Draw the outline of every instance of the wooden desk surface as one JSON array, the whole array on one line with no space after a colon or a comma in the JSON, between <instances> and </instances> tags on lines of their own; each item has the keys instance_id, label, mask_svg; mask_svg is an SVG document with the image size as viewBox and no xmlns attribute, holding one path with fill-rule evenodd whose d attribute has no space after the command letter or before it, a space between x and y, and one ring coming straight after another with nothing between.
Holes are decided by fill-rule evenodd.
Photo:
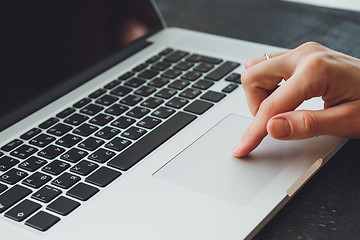
<instances>
[{"instance_id":1,"label":"wooden desk surface","mask_svg":"<svg viewBox=\"0 0 360 240\"><path fill-rule=\"evenodd\" d=\"M293 3L271 0L155 0L169 27L185 28L288 48L293 48L307 41L316 41L331 48L356 57L360 58L360 12L353 12L316 7ZM324 167L321 171L316 174L264 228L255 238L260 239L360 239L360 140L350 140Z\"/></svg>"}]
</instances>

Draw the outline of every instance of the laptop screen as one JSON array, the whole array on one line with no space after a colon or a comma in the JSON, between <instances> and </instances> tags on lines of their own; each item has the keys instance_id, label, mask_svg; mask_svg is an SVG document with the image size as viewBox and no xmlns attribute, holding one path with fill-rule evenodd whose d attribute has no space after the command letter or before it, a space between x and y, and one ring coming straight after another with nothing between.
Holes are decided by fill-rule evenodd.
<instances>
[{"instance_id":1,"label":"laptop screen","mask_svg":"<svg viewBox=\"0 0 360 240\"><path fill-rule=\"evenodd\" d=\"M0 26L1 32L0 43L1 83L0 92L0 118L4 117L6 113L25 103L51 88L58 85L66 79L107 57L119 51L135 40L162 27L160 20L149 0L63 0L59 1L37 0L33 1L21 0L5 0L0 2Z\"/></svg>"}]
</instances>

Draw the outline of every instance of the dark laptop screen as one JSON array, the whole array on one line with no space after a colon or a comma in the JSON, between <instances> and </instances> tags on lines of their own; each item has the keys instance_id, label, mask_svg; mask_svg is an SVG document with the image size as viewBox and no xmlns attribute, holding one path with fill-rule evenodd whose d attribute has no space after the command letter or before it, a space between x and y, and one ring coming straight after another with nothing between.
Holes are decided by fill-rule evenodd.
<instances>
[{"instance_id":1,"label":"dark laptop screen","mask_svg":"<svg viewBox=\"0 0 360 240\"><path fill-rule=\"evenodd\" d=\"M45 0L1 0L0 5L0 61L1 65L0 88L0 118L5 116L7 112L27 102L45 91L56 86L62 81L68 78L120 50L133 41L149 33L161 28L161 23L149 0L57 0L53 1Z\"/></svg>"}]
</instances>

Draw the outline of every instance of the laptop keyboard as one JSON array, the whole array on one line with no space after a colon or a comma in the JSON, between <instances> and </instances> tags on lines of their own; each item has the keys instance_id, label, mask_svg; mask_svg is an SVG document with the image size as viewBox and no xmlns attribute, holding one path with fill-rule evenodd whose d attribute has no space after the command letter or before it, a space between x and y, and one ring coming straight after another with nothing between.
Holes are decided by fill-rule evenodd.
<instances>
[{"instance_id":1,"label":"laptop keyboard","mask_svg":"<svg viewBox=\"0 0 360 240\"><path fill-rule=\"evenodd\" d=\"M167 48L101 88L32 129L2 147L0 153L0 213L5 217L42 231L46 231L89 199L98 193L154 150L224 98L241 84L239 74L231 72L241 64L238 63ZM229 83L221 92L209 90L212 85L223 79Z\"/></svg>"}]
</instances>

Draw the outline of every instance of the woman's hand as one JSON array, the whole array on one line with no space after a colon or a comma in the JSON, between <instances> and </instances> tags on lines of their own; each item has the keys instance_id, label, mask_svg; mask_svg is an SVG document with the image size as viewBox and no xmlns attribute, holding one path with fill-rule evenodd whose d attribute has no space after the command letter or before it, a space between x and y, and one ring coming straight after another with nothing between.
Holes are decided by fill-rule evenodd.
<instances>
[{"instance_id":1,"label":"woman's hand","mask_svg":"<svg viewBox=\"0 0 360 240\"><path fill-rule=\"evenodd\" d=\"M360 137L360 60L334 51L316 43L308 42L293 50L279 53L272 53L272 58L268 60L263 56L253 58L246 63L246 69L242 74L242 82L246 95L248 104L251 112L254 116L254 120L243 135L241 140L233 149L233 154L238 157L245 156L258 146L264 137L269 134L274 138L282 140L303 139L321 135L331 135L343 137ZM321 96L324 101L324 109L315 111L301 110L295 110L303 101ZM277 85L284 79L282 86Z\"/></svg>"}]
</instances>

